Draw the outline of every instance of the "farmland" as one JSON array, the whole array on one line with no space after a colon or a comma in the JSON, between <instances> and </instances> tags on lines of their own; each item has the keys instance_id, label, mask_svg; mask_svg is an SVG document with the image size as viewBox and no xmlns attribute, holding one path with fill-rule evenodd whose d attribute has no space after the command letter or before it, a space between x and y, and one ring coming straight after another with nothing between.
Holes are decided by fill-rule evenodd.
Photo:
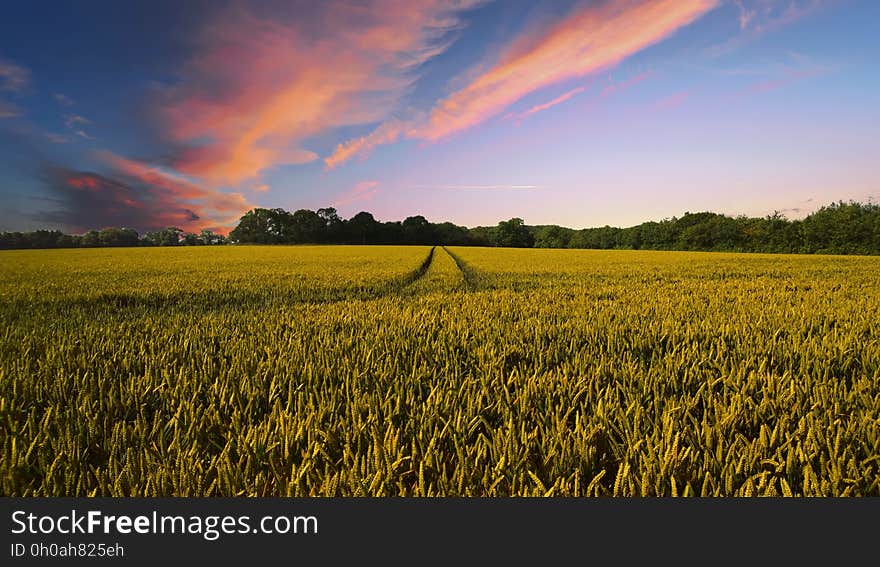
<instances>
[{"instance_id":1,"label":"farmland","mask_svg":"<svg viewBox=\"0 0 880 567\"><path fill-rule=\"evenodd\" d=\"M4 495L229 496L513 496L880 496L880 259L860 257L406 246L227 246L186 248L0 251L0 492Z\"/></svg>"}]
</instances>

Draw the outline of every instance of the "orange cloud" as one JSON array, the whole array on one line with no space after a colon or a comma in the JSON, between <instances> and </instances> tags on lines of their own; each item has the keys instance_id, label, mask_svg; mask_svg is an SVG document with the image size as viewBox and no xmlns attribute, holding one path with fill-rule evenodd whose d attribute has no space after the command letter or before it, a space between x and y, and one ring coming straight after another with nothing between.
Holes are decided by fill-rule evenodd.
<instances>
[{"instance_id":1,"label":"orange cloud","mask_svg":"<svg viewBox=\"0 0 880 567\"><path fill-rule=\"evenodd\" d=\"M574 96L584 91L586 87L578 87L567 92L545 103L536 105L518 114L509 115L510 117L518 120L522 120L532 115L545 110L562 103L568 100Z\"/></svg>"},{"instance_id":2,"label":"orange cloud","mask_svg":"<svg viewBox=\"0 0 880 567\"><path fill-rule=\"evenodd\" d=\"M325 159L326 169L332 169L344 162L356 156L365 157L377 146L394 142L407 132L413 126L408 122L396 120L384 123L371 133L338 145L332 154Z\"/></svg>"},{"instance_id":3,"label":"orange cloud","mask_svg":"<svg viewBox=\"0 0 880 567\"><path fill-rule=\"evenodd\" d=\"M718 5L718 0L612 0L599 4L583 4L561 21L547 29L535 30L518 38L504 49L497 63L473 78L465 86L439 102L424 119L415 119L392 126L382 125L367 136L339 145L326 162L329 168L355 156L365 154L379 144L394 141L402 136L429 141L437 141L474 126L496 115L526 95L552 85L583 77L618 64L627 57L667 37L700 17ZM528 111L540 112L577 94L576 89L544 105L539 105ZM633 80L642 80L649 75L643 74Z\"/></svg>"},{"instance_id":4,"label":"orange cloud","mask_svg":"<svg viewBox=\"0 0 880 567\"><path fill-rule=\"evenodd\" d=\"M229 193L201 186L179 174L148 164L126 158L107 152L99 152L99 156L119 175L129 180L135 181L147 188L152 203L163 203L170 208L184 208L193 214L187 225L197 229L206 228L223 231L234 225L244 213L253 207L241 193Z\"/></svg>"},{"instance_id":5,"label":"orange cloud","mask_svg":"<svg viewBox=\"0 0 880 567\"><path fill-rule=\"evenodd\" d=\"M716 6L716 0L644 0L639 2L617 1L596 6L588 5L576 11L563 21L536 37L525 37L514 43L502 56L499 62L468 85L440 102L431 113L427 123L417 131L419 137L431 141L441 139L485 121L527 94L563 81L585 76L617 64L627 57L667 37Z\"/></svg>"},{"instance_id":6,"label":"orange cloud","mask_svg":"<svg viewBox=\"0 0 880 567\"><path fill-rule=\"evenodd\" d=\"M174 165L179 170L217 184L238 184L275 165L306 163L319 157L306 147L308 139L335 128L384 120L414 78L411 71L449 46L449 31L458 25L457 13L476 4L475 0L377 0L368 4L331 2L320 4L307 14L269 20L240 7L225 13L208 24L196 41L200 47L181 73L185 81L166 92L162 111L174 141L185 146Z\"/></svg>"},{"instance_id":7,"label":"orange cloud","mask_svg":"<svg viewBox=\"0 0 880 567\"><path fill-rule=\"evenodd\" d=\"M66 182L70 186L76 189L97 190L99 187L99 180L95 176L84 174L76 174L67 178Z\"/></svg>"}]
</instances>

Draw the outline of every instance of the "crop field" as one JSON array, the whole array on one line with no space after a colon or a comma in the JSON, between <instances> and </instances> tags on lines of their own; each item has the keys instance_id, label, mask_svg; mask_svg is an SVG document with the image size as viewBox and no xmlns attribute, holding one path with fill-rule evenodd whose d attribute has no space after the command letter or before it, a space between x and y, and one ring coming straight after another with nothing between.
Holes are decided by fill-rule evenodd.
<instances>
[{"instance_id":1,"label":"crop field","mask_svg":"<svg viewBox=\"0 0 880 567\"><path fill-rule=\"evenodd\" d=\"M365 246L214 246L124 249L0 251L0 494L31 496L460 496L880 496L880 258L669 252Z\"/></svg>"}]
</instances>

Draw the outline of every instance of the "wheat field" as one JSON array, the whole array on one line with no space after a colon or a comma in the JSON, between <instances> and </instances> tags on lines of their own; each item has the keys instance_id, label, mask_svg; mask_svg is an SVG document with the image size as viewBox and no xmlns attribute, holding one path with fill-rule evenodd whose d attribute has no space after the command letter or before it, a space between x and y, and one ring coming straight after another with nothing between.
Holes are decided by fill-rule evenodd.
<instances>
[{"instance_id":1,"label":"wheat field","mask_svg":"<svg viewBox=\"0 0 880 567\"><path fill-rule=\"evenodd\" d=\"M0 493L27 496L876 496L880 494L880 258L667 252L365 246L227 246L0 252L0 452Z\"/></svg>"}]
</instances>

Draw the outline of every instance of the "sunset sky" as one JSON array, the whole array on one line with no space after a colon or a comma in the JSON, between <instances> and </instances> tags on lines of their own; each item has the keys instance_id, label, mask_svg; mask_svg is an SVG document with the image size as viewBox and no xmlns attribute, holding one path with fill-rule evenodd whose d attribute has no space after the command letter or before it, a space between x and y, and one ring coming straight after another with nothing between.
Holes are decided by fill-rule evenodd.
<instances>
[{"instance_id":1,"label":"sunset sky","mask_svg":"<svg viewBox=\"0 0 880 567\"><path fill-rule=\"evenodd\" d=\"M335 206L344 218L366 209L382 221L414 215L476 227L519 216L529 224L558 224L577 228L606 225L625 226L697 211L763 216L777 210L794 219L836 200L880 200L880 78L878 30L880 3L873 0L666 0L528 1L428 0L224 2L156 1L22 2L4 4L0 21L0 231L57 228L74 233L109 226L229 230L250 207L297 209Z\"/></svg>"}]
</instances>

